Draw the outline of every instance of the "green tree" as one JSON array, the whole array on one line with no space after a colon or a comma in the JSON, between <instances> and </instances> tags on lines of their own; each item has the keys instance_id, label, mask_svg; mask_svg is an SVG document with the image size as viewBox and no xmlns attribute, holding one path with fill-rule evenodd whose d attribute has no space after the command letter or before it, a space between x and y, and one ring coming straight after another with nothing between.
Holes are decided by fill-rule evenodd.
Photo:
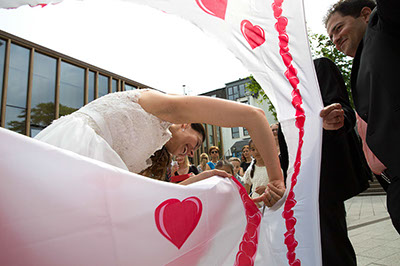
<instances>
[{"instance_id":1,"label":"green tree","mask_svg":"<svg viewBox=\"0 0 400 266\"><path fill-rule=\"evenodd\" d=\"M349 96L350 102L354 109L354 105L351 92L351 72L352 64L353 60L337 50L332 42L329 37L323 34L313 34L309 32L309 37L311 50L313 58L326 57L332 60L338 67L342 75L346 85Z\"/></svg>"},{"instance_id":2,"label":"green tree","mask_svg":"<svg viewBox=\"0 0 400 266\"><path fill-rule=\"evenodd\" d=\"M264 91L259 84L252 75L248 77L249 78L251 82L250 83L246 83L246 89L252 93L252 96L258 99L260 95L259 103L260 102L267 101L268 109L271 113L277 122L278 120L276 110L274 106L270 100L267 95Z\"/></svg>"},{"instance_id":3,"label":"green tree","mask_svg":"<svg viewBox=\"0 0 400 266\"><path fill-rule=\"evenodd\" d=\"M351 59L342 53L337 50L334 45L329 38L329 37L323 34L314 34L309 31L309 38L312 56L313 58L326 57L330 59L337 65L341 72L345 82L349 96L350 102L353 107L354 107L351 91L351 87L350 80L351 75L352 59ZM258 95L262 96L260 101L267 101L269 111L273 114L277 120L276 112L275 108L268 97L262 89L258 82L255 80L253 76L248 77L252 82L246 85L247 90L251 91L254 95Z\"/></svg>"}]
</instances>

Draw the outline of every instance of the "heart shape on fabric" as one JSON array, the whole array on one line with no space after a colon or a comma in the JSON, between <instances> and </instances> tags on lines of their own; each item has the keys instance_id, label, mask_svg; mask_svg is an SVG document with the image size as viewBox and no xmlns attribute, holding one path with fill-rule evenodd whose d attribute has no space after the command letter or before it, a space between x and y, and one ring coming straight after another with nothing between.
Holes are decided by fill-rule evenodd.
<instances>
[{"instance_id":1,"label":"heart shape on fabric","mask_svg":"<svg viewBox=\"0 0 400 266\"><path fill-rule=\"evenodd\" d=\"M254 25L249 21L244 19L241 23L241 31L243 35L247 41L250 45L252 49L254 49L259 46L263 44L265 41L265 33L263 29L259 26L258 25Z\"/></svg>"},{"instance_id":2,"label":"heart shape on fabric","mask_svg":"<svg viewBox=\"0 0 400 266\"><path fill-rule=\"evenodd\" d=\"M196 227L200 219L202 212L202 203L200 199L196 197L190 197L185 199L181 202L180 200L172 198L161 203L155 210L155 220L157 228L161 234L179 249L181 248Z\"/></svg>"},{"instance_id":3,"label":"heart shape on fabric","mask_svg":"<svg viewBox=\"0 0 400 266\"><path fill-rule=\"evenodd\" d=\"M224 20L227 6L227 0L196 0L196 2L201 9L208 14L215 16Z\"/></svg>"}]
</instances>

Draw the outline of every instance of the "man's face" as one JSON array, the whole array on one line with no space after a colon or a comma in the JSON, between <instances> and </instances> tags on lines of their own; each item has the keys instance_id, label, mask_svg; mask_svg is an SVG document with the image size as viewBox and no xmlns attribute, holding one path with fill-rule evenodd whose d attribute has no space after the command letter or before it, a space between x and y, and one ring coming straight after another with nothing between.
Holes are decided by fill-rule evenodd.
<instances>
[{"instance_id":1,"label":"man's face","mask_svg":"<svg viewBox=\"0 0 400 266\"><path fill-rule=\"evenodd\" d=\"M361 16L357 18L350 16L342 16L338 11L332 14L327 23L327 32L330 38L335 45L338 50L342 52L348 56L354 57L356 53L358 47L363 37L367 27L369 17Z\"/></svg>"}]
</instances>

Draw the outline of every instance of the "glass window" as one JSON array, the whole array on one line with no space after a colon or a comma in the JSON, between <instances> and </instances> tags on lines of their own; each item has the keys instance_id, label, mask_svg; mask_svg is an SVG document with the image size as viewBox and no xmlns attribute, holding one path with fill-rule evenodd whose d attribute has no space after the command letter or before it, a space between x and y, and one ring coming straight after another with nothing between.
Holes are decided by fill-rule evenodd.
<instances>
[{"instance_id":1,"label":"glass window","mask_svg":"<svg viewBox=\"0 0 400 266\"><path fill-rule=\"evenodd\" d=\"M36 127L36 126L31 124L30 129L30 135L33 139L38 133L40 133L43 128L41 127Z\"/></svg>"},{"instance_id":2,"label":"glass window","mask_svg":"<svg viewBox=\"0 0 400 266\"><path fill-rule=\"evenodd\" d=\"M0 39L0 90L2 90L3 82L3 75L4 71L5 57L6 41ZM2 101L2 93L0 93L0 105ZM0 109L0 118L1 116L1 107Z\"/></svg>"},{"instance_id":3,"label":"glass window","mask_svg":"<svg viewBox=\"0 0 400 266\"><path fill-rule=\"evenodd\" d=\"M6 108L5 127L16 132L23 134L25 134L25 132L26 108L22 108L10 106L7 105Z\"/></svg>"},{"instance_id":4,"label":"glass window","mask_svg":"<svg viewBox=\"0 0 400 266\"><path fill-rule=\"evenodd\" d=\"M66 115L71 113L83 106L84 101L83 97L84 93L84 81L85 71L84 69L65 62L61 62L60 81L60 116Z\"/></svg>"},{"instance_id":5,"label":"glass window","mask_svg":"<svg viewBox=\"0 0 400 266\"><path fill-rule=\"evenodd\" d=\"M233 128L231 128L232 138L238 138L240 137L239 132L239 128L237 127Z\"/></svg>"},{"instance_id":6,"label":"glass window","mask_svg":"<svg viewBox=\"0 0 400 266\"><path fill-rule=\"evenodd\" d=\"M249 134L246 128L243 128L243 134L244 136L248 136Z\"/></svg>"},{"instance_id":7,"label":"glass window","mask_svg":"<svg viewBox=\"0 0 400 266\"><path fill-rule=\"evenodd\" d=\"M25 48L11 43L10 56L9 75L7 92L6 115L5 127L9 129L25 135L26 104L27 98L28 75L30 55L30 49Z\"/></svg>"},{"instance_id":8,"label":"glass window","mask_svg":"<svg viewBox=\"0 0 400 266\"><path fill-rule=\"evenodd\" d=\"M213 128L212 125L207 125L208 134L209 138L209 144L210 146L214 146L215 145L214 140Z\"/></svg>"},{"instance_id":9,"label":"glass window","mask_svg":"<svg viewBox=\"0 0 400 266\"><path fill-rule=\"evenodd\" d=\"M55 104L54 106L55 94L57 59L38 53L34 53L34 59L32 85L31 114L31 127L35 127L39 131L50 124L55 118Z\"/></svg>"},{"instance_id":10,"label":"glass window","mask_svg":"<svg viewBox=\"0 0 400 266\"><path fill-rule=\"evenodd\" d=\"M103 75L99 75L98 93L98 97L99 97L103 96L109 93L108 90L108 77L107 77Z\"/></svg>"},{"instance_id":11,"label":"glass window","mask_svg":"<svg viewBox=\"0 0 400 266\"><path fill-rule=\"evenodd\" d=\"M230 100L234 100L234 99L233 95L229 95L228 98Z\"/></svg>"},{"instance_id":12,"label":"glass window","mask_svg":"<svg viewBox=\"0 0 400 266\"><path fill-rule=\"evenodd\" d=\"M246 85L243 84L239 85L239 95L240 97L244 97L245 95L245 86Z\"/></svg>"},{"instance_id":13,"label":"glass window","mask_svg":"<svg viewBox=\"0 0 400 266\"><path fill-rule=\"evenodd\" d=\"M131 85L125 84L125 91L132 90L138 89L136 87Z\"/></svg>"},{"instance_id":14,"label":"glass window","mask_svg":"<svg viewBox=\"0 0 400 266\"><path fill-rule=\"evenodd\" d=\"M117 80L113 79L112 79L112 92L116 92L117 90L117 83L118 85Z\"/></svg>"},{"instance_id":15,"label":"glass window","mask_svg":"<svg viewBox=\"0 0 400 266\"><path fill-rule=\"evenodd\" d=\"M88 84L88 102L90 102L94 100L95 98L95 73L93 71L89 71Z\"/></svg>"},{"instance_id":16,"label":"glass window","mask_svg":"<svg viewBox=\"0 0 400 266\"><path fill-rule=\"evenodd\" d=\"M228 90L228 95L232 95L233 93L232 87L229 87Z\"/></svg>"},{"instance_id":17,"label":"glass window","mask_svg":"<svg viewBox=\"0 0 400 266\"><path fill-rule=\"evenodd\" d=\"M207 149L206 151L207 147L207 142L205 138L204 141L202 143L202 150L201 148L202 152L204 152L208 153ZM203 124L203 125L203 126L205 130L207 125L205 124Z\"/></svg>"},{"instance_id":18,"label":"glass window","mask_svg":"<svg viewBox=\"0 0 400 266\"><path fill-rule=\"evenodd\" d=\"M7 94L7 104L15 107L19 107L26 108L27 94L28 76L29 64L30 50L14 44L11 44L10 57L9 76Z\"/></svg>"},{"instance_id":19,"label":"glass window","mask_svg":"<svg viewBox=\"0 0 400 266\"><path fill-rule=\"evenodd\" d=\"M238 86L234 86L233 88L233 92L234 94L238 94Z\"/></svg>"}]
</instances>

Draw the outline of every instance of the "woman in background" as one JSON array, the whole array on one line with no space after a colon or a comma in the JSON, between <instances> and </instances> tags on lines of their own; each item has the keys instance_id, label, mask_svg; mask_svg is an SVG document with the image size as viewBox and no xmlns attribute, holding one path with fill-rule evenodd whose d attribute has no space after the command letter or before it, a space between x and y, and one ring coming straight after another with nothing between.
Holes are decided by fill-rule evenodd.
<instances>
[{"instance_id":1,"label":"woman in background","mask_svg":"<svg viewBox=\"0 0 400 266\"><path fill-rule=\"evenodd\" d=\"M249 145L244 145L242 148L241 162L240 166L243 170L243 172L246 172L247 169L250 165L252 161L252 158L250 153L250 149Z\"/></svg>"},{"instance_id":2,"label":"woman in background","mask_svg":"<svg viewBox=\"0 0 400 266\"><path fill-rule=\"evenodd\" d=\"M175 158L175 159L177 162L178 167L176 171L173 172L173 176L184 175L189 174L191 173L195 175L199 174L199 173L196 167L189 162L188 156L177 155Z\"/></svg>"},{"instance_id":3,"label":"woman in background","mask_svg":"<svg viewBox=\"0 0 400 266\"><path fill-rule=\"evenodd\" d=\"M207 170L211 170L211 169L208 165L207 163L209 162L209 158L207 154L208 153L202 153L200 156L200 163L197 168L199 173L200 173Z\"/></svg>"}]
</instances>

